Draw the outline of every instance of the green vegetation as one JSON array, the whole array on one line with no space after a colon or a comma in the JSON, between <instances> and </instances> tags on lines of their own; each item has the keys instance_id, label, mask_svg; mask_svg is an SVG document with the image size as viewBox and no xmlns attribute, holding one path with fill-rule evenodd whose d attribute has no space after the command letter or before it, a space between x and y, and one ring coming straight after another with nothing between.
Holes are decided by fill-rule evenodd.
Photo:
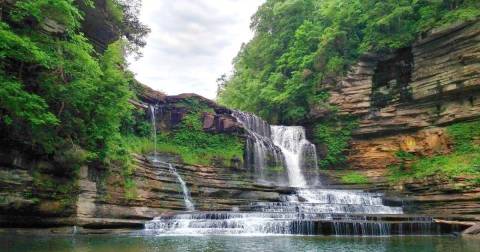
<instances>
[{"instance_id":1,"label":"green vegetation","mask_svg":"<svg viewBox=\"0 0 480 252\"><path fill-rule=\"evenodd\" d=\"M436 156L424 158L419 158L410 153L400 152L397 155L401 161L399 165L390 166L390 175L389 177L392 182L396 182L411 178L421 179L430 176L439 176L448 179L453 179L460 176L465 176L470 179L474 184L480 181L480 147L479 143L480 135L480 120L474 122L458 123L451 126L447 127L447 132L452 139L454 146L454 152L447 155ZM404 161L410 161L407 168Z\"/></svg>"},{"instance_id":2,"label":"green vegetation","mask_svg":"<svg viewBox=\"0 0 480 252\"><path fill-rule=\"evenodd\" d=\"M357 60L360 55L367 52L386 52L407 46L419 35L433 28L461 21L472 20L480 16L480 2L476 0L387 0L383 1L375 0L267 0L252 18L251 28L255 31L255 37L248 44L244 45L234 61L235 67L233 77L219 79L219 101L228 106L246 111L253 112L274 123L296 123L308 117L311 107L319 107L329 111L327 89L335 86L337 78L345 74L351 64Z\"/></svg>"},{"instance_id":3,"label":"green vegetation","mask_svg":"<svg viewBox=\"0 0 480 252\"><path fill-rule=\"evenodd\" d=\"M213 112L213 109L209 107L197 99L193 98L183 100L176 104L177 107L185 107L189 113L183 118L182 122L169 132L157 132L157 151L163 153L168 153L178 155L186 164L215 165L231 166L232 159L237 160L241 162L243 160L244 144L242 140L236 136L232 135L209 133L203 130L201 117L204 112ZM132 133L123 137L122 140L129 152L143 154L151 154L155 148L151 135L151 125L148 119L143 115L139 114L134 121L133 119L128 127Z\"/></svg>"},{"instance_id":4,"label":"green vegetation","mask_svg":"<svg viewBox=\"0 0 480 252\"><path fill-rule=\"evenodd\" d=\"M61 178L48 175L44 172L34 171L32 184L33 186L33 192L25 191L23 196L28 199L38 203L42 200L39 200L47 195L48 195L48 198L58 201L60 203L55 207L57 212L61 212L67 209L73 209L76 201L76 195L78 188L76 181L70 178Z\"/></svg>"},{"instance_id":5,"label":"green vegetation","mask_svg":"<svg viewBox=\"0 0 480 252\"><path fill-rule=\"evenodd\" d=\"M179 155L185 163L192 164L199 164L208 165L218 163L229 167L231 159L243 160L244 143L237 136L222 134L215 134L204 132L202 126L200 118L201 113L194 112L186 115L179 127L173 131L168 133L163 133L159 135L157 140L158 144L157 149L160 152L170 153Z\"/></svg>"},{"instance_id":6,"label":"green vegetation","mask_svg":"<svg viewBox=\"0 0 480 252\"><path fill-rule=\"evenodd\" d=\"M341 177L341 181L344 183L349 184L365 184L369 182L367 177L364 175L360 173L356 172L349 172Z\"/></svg>"},{"instance_id":7,"label":"green vegetation","mask_svg":"<svg viewBox=\"0 0 480 252\"><path fill-rule=\"evenodd\" d=\"M55 0L20 0L11 5L2 2L3 15L0 22L0 98L0 141L21 149L34 150L35 154L50 157L64 168L63 174L70 174L83 164L90 162L99 162L105 165L115 164L125 167L125 176L131 173L129 153L122 142L122 136L128 132L128 126L132 118L132 107L128 101L135 96L132 90L134 84L133 75L124 70L126 65L125 54L128 48L142 46L141 40L145 34L144 26L139 26L138 30L130 29L128 35L122 30L127 39L118 41L109 45L106 51L99 55L84 35L80 31L83 15L76 3L80 3L87 8L93 7L93 1ZM116 16L120 15L120 10L124 10L123 23L132 24L132 13L127 13L127 9L117 5ZM61 29L56 33L45 32L42 27L47 22L55 22ZM38 186L50 185L40 178ZM61 193L61 186L55 188ZM139 36L136 40L130 36Z\"/></svg>"},{"instance_id":8,"label":"green vegetation","mask_svg":"<svg viewBox=\"0 0 480 252\"><path fill-rule=\"evenodd\" d=\"M120 24L123 22L124 18L124 11L121 5L115 0L106 0L106 7L107 11L115 22L118 24Z\"/></svg>"},{"instance_id":9,"label":"green vegetation","mask_svg":"<svg viewBox=\"0 0 480 252\"><path fill-rule=\"evenodd\" d=\"M319 166L323 168L336 167L344 164L346 160L345 159L345 152L349 146L349 142L351 138L352 130L357 126L356 120L349 118L329 118L321 122L316 125L314 129L314 139L315 143L320 144L324 147L326 151L325 155L319 162Z\"/></svg>"}]
</instances>

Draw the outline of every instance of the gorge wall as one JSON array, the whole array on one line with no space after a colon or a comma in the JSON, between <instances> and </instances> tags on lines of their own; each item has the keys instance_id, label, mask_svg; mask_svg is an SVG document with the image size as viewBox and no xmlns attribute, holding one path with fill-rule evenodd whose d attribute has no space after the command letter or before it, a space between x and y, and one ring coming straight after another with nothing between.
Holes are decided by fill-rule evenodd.
<instances>
[{"instance_id":1,"label":"gorge wall","mask_svg":"<svg viewBox=\"0 0 480 252\"><path fill-rule=\"evenodd\" d=\"M475 120L480 118L480 21L458 24L447 28L434 30L416 41L411 47L400 50L395 54L387 55L369 54L361 58L339 85L330 91L330 103L338 107L340 115L349 115L358 118L358 126L352 131L353 137L347 153L349 166L347 170L361 173L369 178L368 188L397 191L410 196L412 201L420 203L417 210L430 214L443 214L478 215L480 207L480 188L470 182L468 177L459 177L452 180L447 180L433 176L420 180L414 180L400 184L393 184L388 181L389 166L400 164L403 160L397 156L399 152L406 153L419 157L426 157L451 153L453 148L451 139L446 132L446 127L455 123ZM317 118L322 118L322 111L313 109L312 115ZM339 174L331 171L332 176L338 183Z\"/></svg>"},{"instance_id":2,"label":"gorge wall","mask_svg":"<svg viewBox=\"0 0 480 252\"><path fill-rule=\"evenodd\" d=\"M28 155L28 151L2 149L1 153L0 168L0 227L57 227L78 225L81 230L89 230L124 227L133 228L142 228L145 220L149 220L157 216L185 210L185 205L180 184L168 166L154 165L146 155L134 155L132 167L133 172L127 178L123 168L114 164L108 166L97 164L84 165L70 175L62 172L65 165L48 157ZM197 210L209 210L228 211L241 208L257 201L278 201L282 193L290 193L290 189L256 184L253 173L244 167L241 160L234 160L227 166L222 166L222 162L212 165L187 165L178 155L160 151L157 158L172 163L187 185ZM171 130L180 123L191 110L190 104L207 108L210 112L203 113L202 120L203 131L216 135L234 135L243 136L243 128L231 115L232 111L217 105L213 102L197 95L187 94L176 96L168 96L145 87L139 100L131 102L140 110L149 111L148 105L156 105L157 130L161 132Z\"/></svg>"}]
</instances>

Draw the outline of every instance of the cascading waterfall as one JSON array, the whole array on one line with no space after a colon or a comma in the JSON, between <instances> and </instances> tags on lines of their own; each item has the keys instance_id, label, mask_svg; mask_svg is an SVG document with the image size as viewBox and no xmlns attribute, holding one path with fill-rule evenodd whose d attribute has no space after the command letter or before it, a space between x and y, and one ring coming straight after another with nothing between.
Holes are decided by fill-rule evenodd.
<instances>
[{"instance_id":1,"label":"cascading waterfall","mask_svg":"<svg viewBox=\"0 0 480 252\"><path fill-rule=\"evenodd\" d=\"M435 225L432 219L427 217L414 217L404 216L402 207L385 206L383 202L383 195L379 193L371 193L355 190L335 190L320 188L312 188L307 181L302 170L309 165L316 167L316 155L315 146L306 139L305 128L296 126L269 126L266 122L251 114L235 111L234 116L244 125L251 141L251 146L247 148L256 172L261 173L272 161L283 166L287 170L290 186L296 188L294 194L283 195L279 202L254 202L247 206L242 207L242 211L222 212L196 212L158 217L145 224L145 232L160 235L347 235L374 236L416 234L438 234L442 232L439 225Z\"/></svg>"},{"instance_id":2,"label":"cascading waterfall","mask_svg":"<svg viewBox=\"0 0 480 252\"><path fill-rule=\"evenodd\" d=\"M188 188L185 182L182 178L178 173L175 168L171 163L168 163L169 169L171 172L171 173L175 175L181 186L183 193L184 200L186 208L189 211L193 211L195 210L193 202L192 202Z\"/></svg>"},{"instance_id":3,"label":"cascading waterfall","mask_svg":"<svg viewBox=\"0 0 480 252\"><path fill-rule=\"evenodd\" d=\"M195 211L195 208L192 200L190 194L189 190L186 183L178 172L173 164L161 161L157 159L158 160L152 160L153 164L157 167L167 167L171 174L175 176L181 187L186 210L189 211Z\"/></svg>"},{"instance_id":4,"label":"cascading waterfall","mask_svg":"<svg viewBox=\"0 0 480 252\"><path fill-rule=\"evenodd\" d=\"M284 167L284 157L280 148L273 143L271 139L271 128L269 124L260 118L244 112L234 111L233 115L244 127L247 132L246 157L246 163L248 167L253 168L257 176L262 180L266 179L265 176L265 170L268 166L279 167Z\"/></svg>"},{"instance_id":5,"label":"cascading waterfall","mask_svg":"<svg viewBox=\"0 0 480 252\"><path fill-rule=\"evenodd\" d=\"M315 168L317 165L315 146L306 139L305 129L303 127L295 126L271 126L272 132L271 136L274 143L281 149L284 156L290 184L293 187L306 187L307 185L306 181L302 173L301 167L304 165L304 156L310 154L315 163ZM305 150L311 150L308 154Z\"/></svg>"}]
</instances>

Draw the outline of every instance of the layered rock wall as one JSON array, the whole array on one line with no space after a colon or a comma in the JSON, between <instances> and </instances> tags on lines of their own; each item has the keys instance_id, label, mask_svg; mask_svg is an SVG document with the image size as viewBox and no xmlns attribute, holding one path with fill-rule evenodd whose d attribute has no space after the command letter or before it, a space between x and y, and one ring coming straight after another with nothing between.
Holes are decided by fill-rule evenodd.
<instances>
[{"instance_id":1,"label":"layered rock wall","mask_svg":"<svg viewBox=\"0 0 480 252\"><path fill-rule=\"evenodd\" d=\"M480 21L458 25L442 30L434 31L423 39L419 40L409 49L413 56L411 79L405 89L408 97L404 99L397 99L394 94L387 94L396 83L395 79L390 80L382 94L387 97L381 102L375 101L376 84L373 79L378 73L378 66L397 56L393 55L384 56L370 55L363 57L336 89L331 92L331 103L339 108L339 113L345 115L352 115L359 118L357 129L353 132L354 138L349 158L352 167L367 168L384 168L394 161L394 152L401 150L422 154L434 152L444 153L448 152L449 146L448 140L441 131L443 127L456 122L465 121L480 118ZM430 127L431 131L421 131Z\"/></svg>"},{"instance_id":2,"label":"layered rock wall","mask_svg":"<svg viewBox=\"0 0 480 252\"><path fill-rule=\"evenodd\" d=\"M46 166L52 167L51 163L18 156L12 164L3 163L0 168L0 227L43 227L76 225L88 228L142 227L144 221L163 214L185 210L182 189L177 179L167 166L153 166L146 157L138 155L134 160L134 172L129 178L130 188L126 183L121 167L111 166L105 169L94 166L82 166L77 174L70 177L52 175L51 171L42 168ZM281 194L289 190L256 184L247 171L243 169L173 164L188 186L196 209L201 210L225 210L240 209L254 201L278 201ZM39 175L45 184L47 175L50 185L39 185ZM72 190L56 190L68 184Z\"/></svg>"},{"instance_id":3,"label":"layered rock wall","mask_svg":"<svg viewBox=\"0 0 480 252\"><path fill-rule=\"evenodd\" d=\"M399 152L409 153L419 157L448 154L453 151L452 141L446 132L445 127L455 123L480 119L480 20L433 31L415 42L411 47L400 50L395 54L387 55L364 55L340 85L331 91L330 103L338 107L340 115L352 115L358 118L358 126L353 132L353 139L347 152L349 168L343 171L329 171L331 178L341 184L340 180L341 174L354 171L367 176L371 182L364 188L374 190L395 191L410 199L413 204L411 210L419 213L443 215L480 216L480 189L471 182L468 177L459 177L449 181L435 176L419 180L412 180L393 187L387 178L389 166L398 164L403 161L397 156ZM322 117L321 111L313 109L313 116Z\"/></svg>"}]
</instances>

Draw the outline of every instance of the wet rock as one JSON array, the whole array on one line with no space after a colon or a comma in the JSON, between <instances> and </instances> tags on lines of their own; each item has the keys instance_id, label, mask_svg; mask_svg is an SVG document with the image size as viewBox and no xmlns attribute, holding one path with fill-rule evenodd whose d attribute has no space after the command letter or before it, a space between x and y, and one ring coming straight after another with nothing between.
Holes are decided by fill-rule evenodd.
<instances>
[{"instance_id":1,"label":"wet rock","mask_svg":"<svg viewBox=\"0 0 480 252\"><path fill-rule=\"evenodd\" d=\"M203 129L206 130L211 130L213 126L214 128L215 122L215 115L211 113L206 113L208 112L204 113L203 114Z\"/></svg>"},{"instance_id":2,"label":"wet rock","mask_svg":"<svg viewBox=\"0 0 480 252\"><path fill-rule=\"evenodd\" d=\"M478 224L472 226L468 228L462 232L462 236L474 236L479 239L480 239L480 223L476 223Z\"/></svg>"}]
</instances>

